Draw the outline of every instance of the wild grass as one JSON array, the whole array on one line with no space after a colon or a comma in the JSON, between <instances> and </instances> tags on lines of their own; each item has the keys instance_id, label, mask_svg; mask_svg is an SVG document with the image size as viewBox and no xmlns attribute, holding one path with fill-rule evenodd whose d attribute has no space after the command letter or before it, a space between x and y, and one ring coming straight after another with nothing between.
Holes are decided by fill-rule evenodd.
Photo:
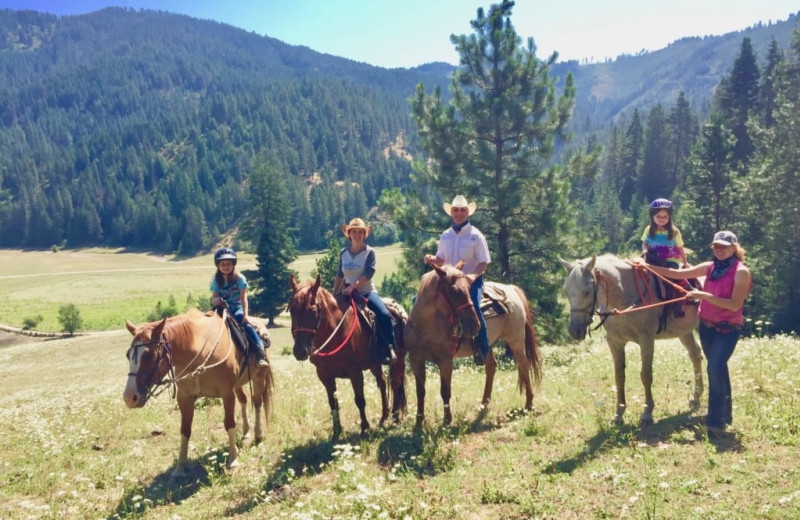
<instances>
[{"instance_id":1,"label":"wild grass","mask_svg":"<svg viewBox=\"0 0 800 520\"><path fill-rule=\"evenodd\" d=\"M604 518L669 519L783 519L800 517L798 404L800 340L786 336L742 340L730 362L734 396L734 424L729 435L711 440L702 425L706 395L699 411L687 408L692 389L691 363L678 341L658 342L654 363L655 425L642 428L636 423L643 400L638 349L629 344L626 423L613 425L615 391L610 355L601 335L575 346L544 346L545 366L543 384L536 392L534 413L524 413L512 362L501 363L489 409L479 408L484 372L469 361L458 361L453 381L453 424L443 428L438 374L429 367L425 428L415 432L413 376L408 376L409 418L398 426L378 430L379 394L371 376L366 374L367 412L374 429L364 439L359 436L358 416L349 382L340 380L338 390L344 434L331 440L331 421L325 394L312 365L287 355L292 340L286 328L273 329L272 363L276 380L274 411L263 444L242 446L240 469L225 470L226 442L220 402L208 399L198 402L189 454L192 477L170 482L179 444L179 412L166 392L138 410L127 410L120 399L129 366L124 356L131 335L119 329L59 340L20 342L0 349L0 519L110 518L142 519L271 518L358 518L581 519Z\"/></svg>"}]
</instances>

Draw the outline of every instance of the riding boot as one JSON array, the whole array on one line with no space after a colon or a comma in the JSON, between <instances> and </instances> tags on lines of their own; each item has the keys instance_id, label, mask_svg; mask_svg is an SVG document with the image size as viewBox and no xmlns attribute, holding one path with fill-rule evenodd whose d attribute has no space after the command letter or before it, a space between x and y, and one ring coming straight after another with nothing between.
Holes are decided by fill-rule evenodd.
<instances>
[{"instance_id":1,"label":"riding boot","mask_svg":"<svg viewBox=\"0 0 800 520\"><path fill-rule=\"evenodd\" d=\"M379 353L380 363L383 365L390 365L392 361L396 359L392 345L385 345L379 349Z\"/></svg>"},{"instance_id":2,"label":"riding boot","mask_svg":"<svg viewBox=\"0 0 800 520\"><path fill-rule=\"evenodd\" d=\"M683 303L681 302L675 302L673 305L673 314L675 318L681 318L685 316L685 312L683 309Z\"/></svg>"},{"instance_id":3,"label":"riding boot","mask_svg":"<svg viewBox=\"0 0 800 520\"><path fill-rule=\"evenodd\" d=\"M473 361L477 366L481 366L485 365L486 359L488 358L489 350L489 346L487 345L485 346L480 344L481 342L476 339L473 340Z\"/></svg>"},{"instance_id":4,"label":"riding boot","mask_svg":"<svg viewBox=\"0 0 800 520\"><path fill-rule=\"evenodd\" d=\"M255 349L256 366L260 368L270 366L266 358L266 353L263 345L258 345Z\"/></svg>"}]
</instances>

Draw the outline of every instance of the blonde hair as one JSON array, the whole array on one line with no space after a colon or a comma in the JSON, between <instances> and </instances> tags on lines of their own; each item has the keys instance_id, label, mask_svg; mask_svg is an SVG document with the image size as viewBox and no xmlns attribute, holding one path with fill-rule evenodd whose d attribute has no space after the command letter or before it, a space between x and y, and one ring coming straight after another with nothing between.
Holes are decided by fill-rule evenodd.
<instances>
[{"instance_id":1,"label":"blonde hair","mask_svg":"<svg viewBox=\"0 0 800 520\"><path fill-rule=\"evenodd\" d=\"M739 243L734 243L736 244L731 244L734 246L735 250L734 254L740 262L745 263L746 251Z\"/></svg>"}]
</instances>

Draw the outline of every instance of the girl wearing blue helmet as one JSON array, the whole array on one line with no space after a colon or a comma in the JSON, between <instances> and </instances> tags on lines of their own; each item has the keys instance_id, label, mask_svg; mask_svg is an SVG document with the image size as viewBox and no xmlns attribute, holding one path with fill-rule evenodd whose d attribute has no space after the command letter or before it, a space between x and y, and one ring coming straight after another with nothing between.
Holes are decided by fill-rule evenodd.
<instances>
[{"instance_id":1,"label":"girl wearing blue helmet","mask_svg":"<svg viewBox=\"0 0 800 520\"><path fill-rule=\"evenodd\" d=\"M649 211L650 221L642 236L642 252L648 262L656 265L674 268L689 267L683 245L683 241L680 231L672 222L673 204L669 199L659 198L652 201Z\"/></svg>"},{"instance_id":2,"label":"girl wearing blue helmet","mask_svg":"<svg viewBox=\"0 0 800 520\"><path fill-rule=\"evenodd\" d=\"M228 247L222 247L215 253L214 260L217 270L210 286L212 293L212 305L217 306L226 304L231 315L242 325L250 343L256 348L256 363L259 368L268 366L264 344L249 319L247 294L248 284L246 278L235 270L237 259L235 251Z\"/></svg>"}]
</instances>

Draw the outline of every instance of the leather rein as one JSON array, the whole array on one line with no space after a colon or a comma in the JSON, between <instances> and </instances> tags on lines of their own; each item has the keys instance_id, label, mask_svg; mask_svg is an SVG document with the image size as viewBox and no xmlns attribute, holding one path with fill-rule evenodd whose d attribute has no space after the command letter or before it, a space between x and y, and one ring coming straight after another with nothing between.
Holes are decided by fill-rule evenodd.
<instances>
[{"instance_id":1,"label":"leather rein","mask_svg":"<svg viewBox=\"0 0 800 520\"><path fill-rule=\"evenodd\" d=\"M358 320L355 299L351 296L350 301L350 305L347 310L343 313L339 322L322 345L314 349L309 355L322 357L331 356L337 353L349 343L355 331ZM323 352L339 331L343 325L347 314L351 309L353 314L352 325L345 338L338 346L331 350ZM291 332L293 337L299 333L310 333L312 336L312 341L316 336L319 328L322 322L323 312L317 312L317 322L314 328L307 328L301 327L293 328Z\"/></svg>"}]
</instances>

